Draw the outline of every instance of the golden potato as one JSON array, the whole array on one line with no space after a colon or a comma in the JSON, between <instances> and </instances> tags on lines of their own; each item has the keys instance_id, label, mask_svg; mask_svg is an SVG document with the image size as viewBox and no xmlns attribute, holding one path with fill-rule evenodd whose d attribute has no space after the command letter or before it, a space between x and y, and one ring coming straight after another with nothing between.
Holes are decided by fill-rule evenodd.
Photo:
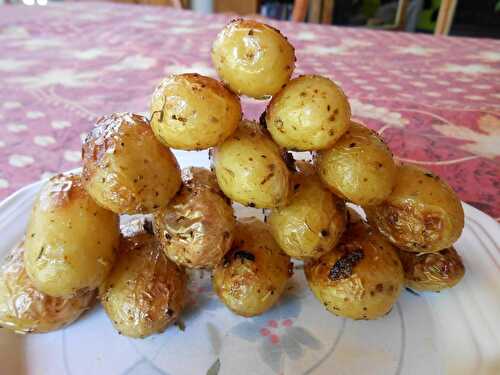
<instances>
[{"instance_id":1,"label":"golden potato","mask_svg":"<svg viewBox=\"0 0 500 375\"><path fill-rule=\"evenodd\" d=\"M68 297L52 297L37 290L27 275L24 264L24 243L22 242L13 248L0 269L0 325L17 333L42 333L56 330L73 322L86 310L94 304L96 294L95 290L87 291L79 295Z\"/></svg>"},{"instance_id":2,"label":"golden potato","mask_svg":"<svg viewBox=\"0 0 500 375\"><path fill-rule=\"evenodd\" d=\"M397 169L390 151L377 133L360 124L352 122L347 132L329 149L320 151L317 156L316 163L319 175L325 184L330 188L333 193L358 205L373 205L382 203L390 194L395 184Z\"/></svg>"},{"instance_id":3,"label":"golden potato","mask_svg":"<svg viewBox=\"0 0 500 375\"><path fill-rule=\"evenodd\" d=\"M273 138L279 145L288 149L297 151L304 150L320 150L330 147L345 133L349 126L351 113L347 98L341 89L328 78L315 75L304 75L293 79L276 95L272 99L267 108L265 117L266 125Z\"/></svg>"},{"instance_id":4,"label":"golden potato","mask_svg":"<svg viewBox=\"0 0 500 375\"><path fill-rule=\"evenodd\" d=\"M141 338L163 331L178 318L183 309L185 301L187 278L184 270L165 257L158 243L152 233L148 231L148 224L141 220L130 222L123 230L123 236L120 243L118 259L111 273L99 289L101 302L108 316L119 333L130 337Z\"/></svg>"},{"instance_id":5,"label":"golden potato","mask_svg":"<svg viewBox=\"0 0 500 375\"><path fill-rule=\"evenodd\" d=\"M430 291L437 292L455 286L463 277L465 273L465 268L459 255L453 247L451 247L440 251L432 253L420 253L408 252L399 250L398 254L401 260L405 274L405 280L406 286L417 291Z\"/></svg>"},{"instance_id":6,"label":"golden potato","mask_svg":"<svg viewBox=\"0 0 500 375\"><path fill-rule=\"evenodd\" d=\"M252 20L236 19L229 23L218 35L212 46L212 60L220 78L235 92L259 99L276 94L290 78L295 67L295 57L294 48L278 30L268 25Z\"/></svg>"},{"instance_id":7,"label":"golden potato","mask_svg":"<svg viewBox=\"0 0 500 375\"><path fill-rule=\"evenodd\" d=\"M364 208L369 222L397 247L406 251L421 252L435 252L452 246L460 236L464 225L464 213L459 199L449 185L437 176L421 168L410 165L403 165L398 167L396 179L395 188L386 201L378 205Z\"/></svg>"},{"instance_id":8,"label":"golden potato","mask_svg":"<svg viewBox=\"0 0 500 375\"><path fill-rule=\"evenodd\" d=\"M223 143L214 149L213 156L213 164L219 185L222 190L229 198L246 206L265 208L277 207L286 204L289 193L289 172L285 163L282 158L280 149L255 122L243 120L236 133Z\"/></svg>"},{"instance_id":9,"label":"golden potato","mask_svg":"<svg viewBox=\"0 0 500 375\"><path fill-rule=\"evenodd\" d=\"M214 290L223 303L236 314L248 317L258 315L269 309L278 301L285 289L286 283L293 273L293 265L288 257L279 247L274 240L269 230L268 226L255 218L247 218L237 222L235 230L235 237L232 248L224 257L220 264L214 269L212 282Z\"/></svg>"},{"instance_id":10,"label":"golden potato","mask_svg":"<svg viewBox=\"0 0 500 375\"><path fill-rule=\"evenodd\" d=\"M82 153L83 159L83 170L82 174L84 186L87 191L98 204L116 213L125 214L149 213L168 204L169 200L174 196L181 186L180 169L174 156L169 149L160 144L156 139L146 118L137 114L123 113L116 113L100 118L95 126L84 142Z\"/></svg>"},{"instance_id":11,"label":"golden potato","mask_svg":"<svg viewBox=\"0 0 500 375\"><path fill-rule=\"evenodd\" d=\"M107 275L113 265L119 241L119 219L116 214L97 205L82 186L81 176L75 174L65 175L59 174L50 179L42 188L33 207L26 234L24 259L27 273L38 290L55 297L65 297L97 288Z\"/></svg>"},{"instance_id":12,"label":"golden potato","mask_svg":"<svg viewBox=\"0 0 500 375\"><path fill-rule=\"evenodd\" d=\"M212 147L222 142L235 131L242 117L242 111L239 98L215 79L197 74L181 74L170 76L164 79L156 89L153 95L151 105L151 126L157 138L165 145L173 148L187 150L199 150Z\"/></svg>"},{"instance_id":13,"label":"golden potato","mask_svg":"<svg viewBox=\"0 0 500 375\"><path fill-rule=\"evenodd\" d=\"M388 313L396 301L402 289L404 280L403 269L395 249L382 235L370 228L364 222L357 222L349 225L338 246L332 251L314 260L308 261L305 265L304 270L309 286L318 300L333 314L353 319L375 319Z\"/></svg>"},{"instance_id":14,"label":"golden potato","mask_svg":"<svg viewBox=\"0 0 500 375\"><path fill-rule=\"evenodd\" d=\"M166 256L179 265L191 268L212 268L216 266L231 246L235 221L231 205L223 195L218 186L215 175L207 169L192 167L183 170L182 176L184 185L180 192L165 209L157 211L154 216L154 227L155 233L161 244Z\"/></svg>"},{"instance_id":15,"label":"golden potato","mask_svg":"<svg viewBox=\"0 0 500 375\"><path fill-rule=\"evenodd\" d=\"M300 259L317 258L332 249L338 241L344 230L346 222L346 210L345 203L340 199L334 196L321 182L316 174L307 171L293 176L292 181L292 190L290 202L287 206L273 209L268 218L268 224L277 243L289 256Z\"/></svg>"}]
</instances>

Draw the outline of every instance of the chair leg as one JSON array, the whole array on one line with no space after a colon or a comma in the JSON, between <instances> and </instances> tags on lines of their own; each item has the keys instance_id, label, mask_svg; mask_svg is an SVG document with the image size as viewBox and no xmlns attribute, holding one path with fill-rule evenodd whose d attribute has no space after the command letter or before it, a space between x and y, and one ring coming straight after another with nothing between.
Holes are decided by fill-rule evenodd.
<instances>
[{"instance_id":1,"label":"chair leg","mask_svg":"<svg viewBox=\"0 0 500 375\"><path fill-rule=\"evenodd\" d=\"M441 3L435 28L434 33L436 35L448 35L452 24L455 11L457 3L457 0L442 0Z\"/></svg>"}]
</instances>

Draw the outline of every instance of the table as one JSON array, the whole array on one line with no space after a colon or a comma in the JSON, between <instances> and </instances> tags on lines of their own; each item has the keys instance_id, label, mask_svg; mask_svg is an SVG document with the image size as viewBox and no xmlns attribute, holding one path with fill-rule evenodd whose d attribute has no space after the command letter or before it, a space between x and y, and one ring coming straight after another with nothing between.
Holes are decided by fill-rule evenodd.
<instances>
[{"instance_id":1,"label":"table","mask_svg":"<svg viewBox=\"0 0 500 375\"><path fill-rule=\"evenodd\" d=\"M106 3L63 3L40 7L5 6L1 8L0 27L0 170L0 199L21 187L53 173L77 167L80 163L81 140L99 116L115 111L147 111L150 96L156 84L167 74L189 71L215 76L209 57L211 42L230 17L226 15L204 15L168 8ZM354 117L381 133L399 160L418 164L437 172L455 188L461 198L499 220L500 216L500 40L430 36L308 24L271 22L286 34L297 49L297 74L314 73L331 77L343 87L350 99ZM243 99L246 117L257 118L264 108L265 102Z\"/></svg>"}]
</instances>

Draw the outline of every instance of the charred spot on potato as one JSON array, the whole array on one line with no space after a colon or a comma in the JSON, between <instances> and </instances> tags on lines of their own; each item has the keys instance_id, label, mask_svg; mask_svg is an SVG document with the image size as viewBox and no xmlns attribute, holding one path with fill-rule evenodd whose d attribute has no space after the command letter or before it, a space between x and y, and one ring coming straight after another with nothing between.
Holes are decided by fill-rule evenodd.
<instances>
[{"instance_id":1,"label":"charred spot on potato","mask_svg":"<svg viewBox=\"0 0 500 375\"><path fill-rule=\"evenodd\" d=\"M322 237L326 237L329 236L330 233L329 232L327 229L322 229L321 232L320 231Z\"/></svg>"},{"instance_id":2,"label":"charred spot on potato","mask_svg":"<svg viewBox=\"0 0 500 375\"><path fill-rule=\"evenodd\" d=\"M293 156L290 152L285 152L283 156L283 158L288 169L289 170L293 172L296 172L295 160Z\"/></svg>"},{"instance_id":3,"label":"charred spot on potato","mask_svg":"<svg viewBox=\"0 0 500 375\"><path fill-rule=\"evenodd\" d=\"M238 258L242 260L242 261L247 260L251 261L255 261L255 255L251 253L244 250L237 250L237 251L233 253L233 258L236 259Z\"/></svg>"},{"instance_id":4,"label":"charred spot on potato","mask_svg":"<svg viewBox=\"0 0 500 375\"><path fill-rule=\"evenodd\" d=\"M353 269L359 261L363 260L364 254L363 249L356 249L345 254L337 260L331 268L328 276L330 280L334 281L342 279L349 278L352 274Z\"/></svg>"}]
</instances>

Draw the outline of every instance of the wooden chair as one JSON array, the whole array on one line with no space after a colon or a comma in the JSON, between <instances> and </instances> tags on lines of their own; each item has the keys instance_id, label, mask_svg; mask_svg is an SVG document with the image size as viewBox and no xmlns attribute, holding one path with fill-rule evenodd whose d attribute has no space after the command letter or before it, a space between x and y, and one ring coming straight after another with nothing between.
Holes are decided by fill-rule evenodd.
<instances>
[{"instance_id":1,"label":"wooden chair","mask_svg":"<svg viewBox=\"0 0 500 375\"><path fill-rule=\"evenodd\" d=\"M441 4L439 10L438 17L434 31L434 35L448 35L453 21L455 11L457 4L457 0L441 0Z\"/></svg>"}]
</instances>

